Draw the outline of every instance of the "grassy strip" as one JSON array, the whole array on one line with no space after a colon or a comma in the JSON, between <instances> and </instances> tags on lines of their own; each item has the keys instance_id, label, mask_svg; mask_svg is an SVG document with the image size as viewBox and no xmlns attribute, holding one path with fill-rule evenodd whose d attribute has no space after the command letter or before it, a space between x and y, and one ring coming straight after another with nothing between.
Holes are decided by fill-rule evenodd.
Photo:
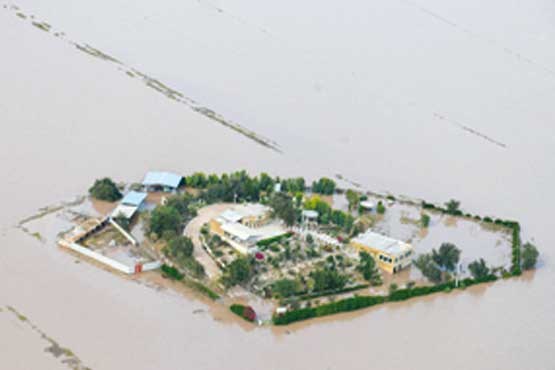
<instances>
[{"instance_id":1,"label":"grassy strip","mask_svg":"<svg viewBox=\"0 0 555 370\"><path fill-rule=\"evenodd\" d=\"M317 317L325 316L343 312L348 312L381 304L388 302L396 302L405 300L416 297L442 292L448 292L454 289L463 289L466 287L486 282L491 282L497 280L497 276L491 275L486 278L478 280L468 278L461 281L459 286L455 288L455 282L451 281L446 283L432 286L417 287L397 290L393 292L388 296L357 296L330 303L315 307L310 307L289 311L282 315L275 315L272 322L276 325L286 325L295 322Z\"/></svg>"},{"instance_id":2,"label":"grassy strip","mask_svg":"<svg viewBox=\"0 0 555 370\"><path fill-rule=\"evenodd\" d=\"M187 286L198 291L213 300L216 300L220 298L220 296L212 290L204 285L196 281L190 279L186 279L185 275L175 268L164 264L161 267L163 276L169 279L183 282Z\"/></svg>"},{"instance_id":3,"label":"grassy strip","mask_svg":"<svg viewBox=\"0 0 555 370\"><path fill-rule=\"evenodd\" d=\"M287 232L287 233L270 238L261 240L257 242L257 246L267 246L275 242L279 242L280 241L288 238L292 236L294 234L291 232Z\"/></svg>"},{"instance_id":4,"label":"grassy strip","mask_svg":"<svg viewBox=\"0 0 555 370\"><path fill-rule=\"evenodd\" d=\"M287 299L286 302L289 302L293 300L300 300L302 301L317 298L333 295L341 294L367 288L371 285L368 284L362 284L354 286L345 288L337 290L331 290L319 292L303 294Z\"/></svg>"}]
</instances>

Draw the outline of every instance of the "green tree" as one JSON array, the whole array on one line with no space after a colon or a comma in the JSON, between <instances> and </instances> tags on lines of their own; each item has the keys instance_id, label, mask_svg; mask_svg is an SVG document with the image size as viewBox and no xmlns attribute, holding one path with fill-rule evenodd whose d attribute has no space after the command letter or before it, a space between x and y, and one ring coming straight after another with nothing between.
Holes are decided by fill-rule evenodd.
<instances>
[{"instance_id":1,"label":"green tree","mask_svg":"<svg viewBox=\"0 0 555 370\"><path fill-rule=\"evenodd\" d=\"M181 230L182 219L179 213L175 208L167 206L158 206L152 211L150 219L150 231L160 236L167 230L171 230L176 232L178 235Z\"/></svg>"},{"instance_id":2,"label":"green tree","mask_svg":"<svg viewBox=\"0 0 555 370\"><path fill-rule=\"evenodd\" d=\"M309 275L312 279L314 283L313 288L313 292L318 292L330 290L338 290L343 288L346 284L349 278L345 275L340 274L337 270L328 268L323 269L319 269L311 272Z\"/></svg>"},{"instance_id":3,"label":"green tree","mask_svg":"<svg viewBox=\"0 0 555 370\"><path fill-rule=\"evenodd\" d=\"M422 227L425 228L427 228L429 226L430 222L431 219L429 215L425 213L422 213L421 216L420 222Z\"/></svg>"},{"instance_id":4,"label":"green tree","mask_svg":"<svg viewBox=\"0 0 555 370\"><path fill-rule=\"evenodd\" d=\"M430 254L421 254L414 262L415 266L419 269L424 276L434 283L438 283L442 281L442 273L440 269Z\"/></svg>"},{"instance_id":5,"label":"green tree","mask_svg":"<svg viewBox=\"0 0 555 370\"><path fill-rule=\"evenodd\" d=\"M381 285L382 281L381 275L376 265L374 258L367 252L361 251L359 254L360 262L356 269L363 275L364 279L374 286Z\"/></svg>"},{"instance_id":6,"label":"green tree","mask_svg":"<svg viewBox=\"0 0 555 370\"><path fill-rule=\"evenodd\" d=\"M185 236L177 236L169 241L166 248L168 253L171 257L178 258L187 258L192 256L194 248L193 241L192 243L191 239Z\"/></svg>"},{"instance_id":7,"label":"green tree","mask_svg":"<svg viewBox=\"0 0 555 370\"><path fill-rule=\"evenodd\" d=\"M275 281L272 285L272 291L280 297L285 298L295 295L300 289L300 285L297 280L287 279L282 279Z\"/></svg>"},{"instance_id":8,"label":"green tree","mask_svg":"<svg viewBox=\"0 0 555 370\"><path fill-rule=\"evenodd\" d=\"M122 195L117 186L110 178L104 178L102 179L96 180L92 187L89 190L89 194L94 198L100 200L112 202L116 201L122 198Z\"/></svg>"},{"instance_id":9,"label":"green tree","mask_svg":"<svg viewBox=\"0 0 555 370\"><path fill-rule=\"evenodd\" d=\"M251 262L248 258L242 257L235 260L229 264L226 270L226 280L229 285L245 284L250 280L253 274L253 270Z\"/></svg>"},{"instance_id":10,"label":"green tree","mask_svg":"<svg viewBox=\"0 0 555 370\"><path fill-rule=\"evenodd\" d=\"M539 253L535 245L528 242L523 245L521 256L521 262L522 268L526 270L533 269L537 262L538 256L539 258Z\"/></svg>"},{"instance_id":11,"label":"green tree","mask_svg":"<svg viewBox=\"0 0 555 370\"><path fill-rule=\"evenodd\" d=\"M460 202L454 199L451 199L449 202L445 203L447 211L447 213L454 215L459 214L460 212L459 208L460 206Z\"/></svg>"},{"instance_id":12,"label":"green tree","mask_svg":"<svg viewBox=\"0 0 555 370\"><path fill-rule=\"evenodd\" d=\"M484 259L480 258L479 260L474 261L468 265L468 269L469 269L474 279L479 280L483 279L489 276L490 274L490 269L488 268Z\"/></svg>"},{"instance_id":13,"label":"green tree","mask_svg":"<svg viewBox=\"0 0 555 370\"><path fill-rule=\"evenodd\" d=\"M453 271L459 261L461 251L454 244L450 243L442 243L438 251L432 249L432 257L435 263L440 267L449 271Z\"/></svg>"},{"instance_id":14,"label":"green tree","mask_svg":"<svg viewBox=\"0 0 555 370\"><path fill-rule=\"evenodd\" d=\"M273 210L274 215L278 217L284 221L288 226L292 226L295 222L297 217L295 209L292 198L287 193L280 192L273 195L270 201L270 205Z\"/></svg>"},{"instance_id":15,"label":"green tree","mask_svg":"<svg viewBox=\"0 0 555 370\"><path fill-rule=\"evenodd\" d=\"M377 205L376 210L378 214L384 214L386 212L386 208L382 201L379 201Z\"/></svg>"},{"instance_id":16,"label":"green tree","mask_svg":"<svg viewBox=\"0 0 555 370\"><path fill-rule=\"evenodd\" d=\"M333 180L332 180L328 178L324 177L312 183L312 190L314 193L318 193L326 195L330 195L334 193L335 192L336 184Z\"/></svg>"},{"instance_id":17,"label":"green tree","mask_svg":"<svg viewBox=\"0 0 555 370\"><path fill-rule=\"evenodd\" d=\"M360 197L359 193L351 189L348 189L346 193L346 197L348 201L349 205L349 210L357 209L358 206L360 201Z\"/></svg>"}]
</instances>

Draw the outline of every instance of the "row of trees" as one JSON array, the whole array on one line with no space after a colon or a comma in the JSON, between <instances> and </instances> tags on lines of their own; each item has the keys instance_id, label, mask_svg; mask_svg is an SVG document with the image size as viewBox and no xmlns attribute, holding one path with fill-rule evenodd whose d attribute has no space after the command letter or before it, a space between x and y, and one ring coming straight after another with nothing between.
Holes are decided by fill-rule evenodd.
<instances>
[{"instance_id":1,"label":"row of trees","mask_svg":"<svg viewBox=\"0 0 555 370\"><path fill-rule=\"evenodd\" d=\"M455 272L456 267L459 262L461 251L454 244L448 243L443 243L438 250L433 249L431 253L420 255L414 263L420 270L425 277L436 284L444 282L449 279L449 274ZM525 243L522 248L521 259L521 267L526 270L534 268L537 262L539 254L537 247L530 243ZM484 259L481 258L472 262L468 266L469 271L474 279L480 281L487 279L491 276L493 272L487 265Z\"/></svg>"}]
</instances>

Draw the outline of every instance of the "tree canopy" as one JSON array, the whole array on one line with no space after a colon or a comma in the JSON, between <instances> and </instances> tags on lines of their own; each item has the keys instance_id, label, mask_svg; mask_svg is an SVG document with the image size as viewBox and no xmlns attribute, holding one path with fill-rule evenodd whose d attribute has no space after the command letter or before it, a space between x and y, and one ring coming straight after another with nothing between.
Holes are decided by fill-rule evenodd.
<instances>
[{"instance_id":1,"label":"tree canopy","mask_svg":"<svg viewBox=\"0 0 555 370\"><path fill-rule=\"evenodd\" d=\"M295 222L297 218L296 211L291 196L285 193L280 192L273 195L270 201L270 205L275 215L276 216L284 221L288 226L292 226Z\"/></svg>"},{"instance_id":2,"label":"tree canopy","mask_svg":"<svg viewBox=\"0 0 555 370\"><path fill-rule=\"evenodd\" d=\"M165 231L172 231L178 234L181 230L182 220L181 216L178 211L174 208L169 206L158 206L152 211L150 219L150 231L161 237Z\"/></svg>"},{"instance_id":3,"label":"tree canopy","mask_svg":"<svg viewBox=\"0 0 555 370\"><path fill-rule=\"evenodd\" d=\"M430 254L421 254L414 262L415 266L419 269L424 276L434 283L438 283L442 281L442 273L440 269Z\"/></svg>"},{"instance_id":4,"label":"tree canopy","mask_svg":"<svg viewBox=\"0 0 555 370\"><path fill-rule=\"evenodd\" d=\"M479 280L483 279L489 276L490 274L490 269L488 268L484 259L480 258L479 260L474 261L468 265L468 267L474 279Z\"/></svg>"},{"instance_id":5,"label":"tree canopy","mask_svg":"<svg viewBox=\"0 0 555 370\"><path fill-rule=\"evenodd\" d=\"M326 195L330 195L335 192L336 184L333 180L332 180L328 178L324 177L312 183L312 192Z\"/></svg>"},{"instance_id":6,"label":"tree canopy","mask_svg":"<svg viewBox=\"0 0 555 370\"><path fill-rule=\"evenodd\" d=\"M454 244L450 243L442 243L438 251L432 249L432 257L435 263L440 267L446 270L450 271L454 271L459 260L461 251Z\"/></svg>"},{"instance_id":7,"label":"tree canopy","mask_svg":"<svg viewBox=\"0 0 555 370\"><path fill-rule=\"evenodd\" d=\"M532 244L528 242L523 245L523 249L521 255L521 260L522 268L526 270L528 270L534 268L537 262L538 256L539 258L539 253L535 245Z\"/></svg>"},{"instance_id":8,"label":"tree canopy","mask_svg":"<svg viewBox=\"0 0 555 370\"><path fill-rule=\"evenodd\" d=\"M110 178L104 178L102 179L97 179L93 185L89 190L89 194L94 198L100 200L112 202L116 201L122 198L122 195L117 186Z\"/></svg>"},{"instance_id":9,"label":"tree canopy","mask_svg":"<svg viewBox=\"0 0 555 370\"><path fill-rule=\"evenodd\" d=\"M382 282L381 275L376 265L374 258L367 252L361 251L359 254L360 259L360 263L357 267L357 269L363 276L366 281L370 282L373 286L380 285Z\"/></svg>"},{"instance_id":10,"label":"tree canopy","mask_svg":"<svg viewBox=\"0 0 555 370\"><path fill-rule=\"evenodd\" d=\"M249 259L244 257L242 257L235 260L228 265L226 271L225 278L225 282L230 286L247 283L251 279L253 272L253 268Z\"/></svg>"}]
</instances>

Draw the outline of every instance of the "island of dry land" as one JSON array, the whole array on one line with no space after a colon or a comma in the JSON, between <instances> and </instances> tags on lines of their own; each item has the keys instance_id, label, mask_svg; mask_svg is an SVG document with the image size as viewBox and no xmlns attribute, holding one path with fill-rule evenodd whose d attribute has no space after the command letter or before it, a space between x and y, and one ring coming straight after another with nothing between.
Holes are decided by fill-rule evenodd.
<instances>
[{"instance_id":1,"label":"island of dry land","mask_svg":"<svg viewBox=\"0 0 555 370\"><path fill-rule=\"evenodd\" d=\"M89 190L89 196L63 205L42 209L39 214L20 222L21 229L42 241L46 241L45 216L56 219L58 244L90 260L124 274L159 274L173 286L182 284L227 307L243 319L262 325L284 325L302 320L458 289L520 275L522 270L534 268L538 257L537 247L530 243L522 243L519 222L463 212L457 200L451 200L441 206L424 201L356 189L342 189L331 178L322 178L309 184L302 178L276 178L264 173L254 177L242 171L219 176L196 173L186 176L165 172L148 172L141 183L117 184L109 178L97 180Z\"/></svg>"}]
</instances>

